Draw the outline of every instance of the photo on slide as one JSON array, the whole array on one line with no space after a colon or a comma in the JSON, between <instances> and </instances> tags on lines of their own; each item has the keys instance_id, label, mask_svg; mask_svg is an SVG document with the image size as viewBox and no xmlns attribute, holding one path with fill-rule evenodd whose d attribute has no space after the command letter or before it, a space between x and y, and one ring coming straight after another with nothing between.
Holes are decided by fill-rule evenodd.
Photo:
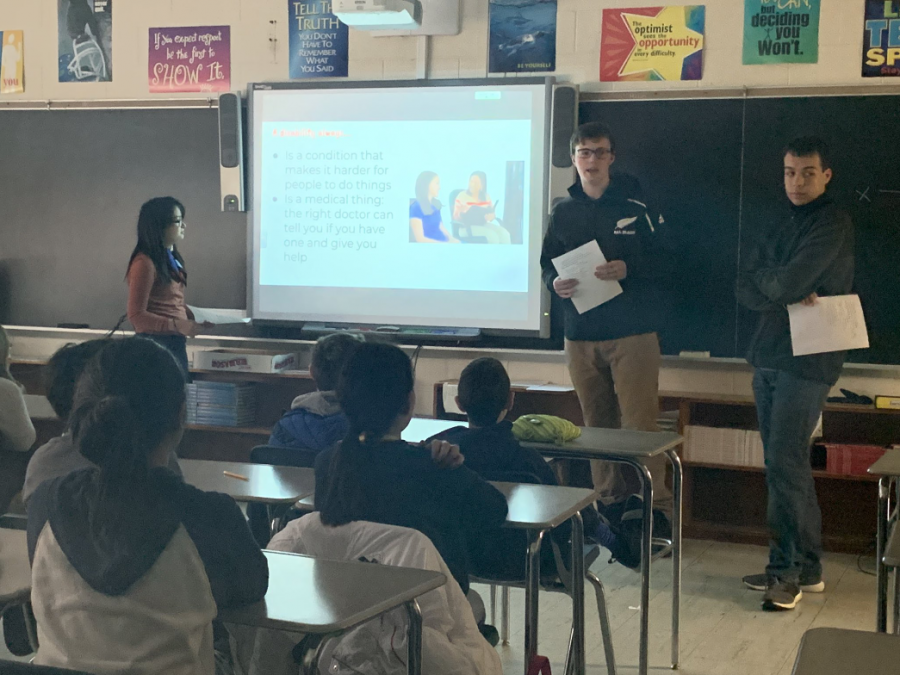
<instances>
[{"instance_id":1,"label":"photo on slide","mask_svg":"<svg viewBox=\"0 0 900 675\"><path fill-rule=\"evenodd\" d=\"M524 161L507 161L506 165L504 199L493 200L489 191L488 174L484 171L473 171L469 176L465 188L455 187L449 190L446 209L440 199L442 193L441 176L432 171L422 171L416 180L415 197L410 201L410 243L522 244L522 236L525 184ZM499 210L502 202L505 211ZM446 211L448 219L443 216Z\"/></svg>"},{"instance_id":2,"label":"photo on slide","mask_svg":"<svg viewBox=\"0 0 900 675\"><path fill-rule=\"evenodd\" d=\"M112 80L112 0L57 0L58 24L59 82L107 82Z\"/></svg>"}]
</instances>

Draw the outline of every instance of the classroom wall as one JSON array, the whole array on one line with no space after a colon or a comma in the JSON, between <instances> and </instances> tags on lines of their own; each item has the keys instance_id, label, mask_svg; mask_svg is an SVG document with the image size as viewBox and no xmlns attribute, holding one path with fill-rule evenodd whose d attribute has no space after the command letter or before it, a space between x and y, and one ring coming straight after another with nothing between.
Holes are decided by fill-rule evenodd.
<instances>
[{"instance_id":1,"label":"classroom wall","mask_svg":"<svg viewBox=\"0 0 900 675\"><path fill-rule=\"evenodd\" d=\"M244 88L248 82L287 79L288 53L287 0L115 0L113 15L113 83L57 83L57 0L0 0L0 29L25 29L26 91L20 95L3 95L0 100L151 99L147 85L148 27L231 24L232 28L232 88ZM657 5L657 0L558 0L558 52L556 76L581 84L585 90L639 90L662 91L680 89L864 84L874 88L897 80L893 78L860 78L864 3L856 0L821 0L820 63L759 66L741 66L743 0L694 0L707 7L704 76L701 81L653 83L598 83L601 15L603 8ZM463 23L460 35L432 38L430 78L485 77L487 64L488 0L461 0ZM418 38L400 37L379 38L350 30L349 72L352 79L415 79L417 71Z\"/></svg>"}]
</instances>

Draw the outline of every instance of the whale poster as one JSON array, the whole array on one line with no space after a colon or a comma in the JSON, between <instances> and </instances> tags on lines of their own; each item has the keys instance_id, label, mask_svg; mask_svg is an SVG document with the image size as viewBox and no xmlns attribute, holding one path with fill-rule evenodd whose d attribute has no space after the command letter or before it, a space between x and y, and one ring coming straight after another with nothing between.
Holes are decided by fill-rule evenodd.
<instances>
[{"instance_id":1,"label":"whale poster","mask_svg":"<svg viewBox=\"0 0 900 675\"><path fill-rule=\"evenodd\" d=\"M490 0L489 73L517 73L554 71L556 66L557 0Z\"/></svg>"}]
</instances>

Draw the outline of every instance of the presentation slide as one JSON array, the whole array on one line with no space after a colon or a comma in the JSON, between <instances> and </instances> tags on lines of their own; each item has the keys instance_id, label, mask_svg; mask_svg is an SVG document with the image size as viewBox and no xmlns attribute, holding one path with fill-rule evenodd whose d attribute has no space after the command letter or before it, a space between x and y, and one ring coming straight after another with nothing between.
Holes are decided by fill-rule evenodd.
<instances>
[{"instance_id":1,"label":"presentation slide","mask_svg":"<svg viewBox=\"0 0 900 675\"><path fill-rule=\"evenodd\" d=\"M255 90L252 99L253 318L303 321L389 325L482 328L535 331L541 326L539 257L546 203L547 88L542 85L453 86Z\"/></svg>"}]
</instances>

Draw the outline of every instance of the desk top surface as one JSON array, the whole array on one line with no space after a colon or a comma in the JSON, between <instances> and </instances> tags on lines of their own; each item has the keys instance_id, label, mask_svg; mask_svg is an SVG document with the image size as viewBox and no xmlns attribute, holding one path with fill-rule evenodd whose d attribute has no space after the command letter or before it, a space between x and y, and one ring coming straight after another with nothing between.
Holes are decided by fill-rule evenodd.
<instances>
[{"instance_id":1,"label":"desk top surface","mask_svg":"<svg viewBox=\"0 0 900 675\"><path fill-rule=\"evenodd\" d=\"M333 561L274 551L264 551L269 567L269 588L264 600L247 607L222 611L220 618L227 623L319 634L348 629L412 600L446 583L446 577L438 572L359 562Z\"/></svg>"},{"instance_id":2,"label":"desk top surface","mask_svg":"<svg viewBox=\"0 0 900 675\"><path fill-rule=\"evenodd\" d=\"M506 497L509 510L505 527L516 529L548 529L556 527L596 500L598 494L592 489L511 483L491 482Z\"/></svg>"},{"instance_id":3,"label":"desk top surface","mask_svg":"<svg viewBox=\"0 0 900 675\"><path fill-rule=\"evenodd\" d=\"M4 603L21 597L26 599L30 596L31 580L31 569L28 554L25 531L12 529L0 528L0 603Z\"/></svg>"},{"instance_id":4,"label":"desk top surface","mask_svg":"<svg viewBox=\"0 0 900 675\"><path fill-rule=\"evenodd\" d=\"M417 443L453 427L462 426L468 426L467 422L448 420L425 418L413 418L410 423L401 435L402 439L410 443Z\"/></svg>"},{"instance_id":5,"label":"desk top surface","mask_svg":"<svg viewBox=\"0 0 900 675\"><path fill-rule=\"evenodd\" d=\"M683 441L682 437L673 432L651 432L617 429L604 429L588 427L581 427L581 437L562 443L551 442L547 443L526 442L522 445L536 449L543 454L552 456L588 459L618 458L629 459L647 459L663 453L680 445Z\"/></svg>"},{"instance_id":6,"label":"desk top surface","mask_svg":"<svg viewBox=\"0 0 900 675\"><path fill-rule=\"evenodd\" d=\"M186 482L202 490L226 493L238 502L255 502L273 504L291 504L315 492L315 475L312 469L231 462L200 460L180 460L180 464ZM225 475L225 471L247 477L247 481Z\"/></svg>"},{"instance_id":7,"label":"desk top surface","mask_svg":"<svg viewBox=\"0 0 900 675\"><path fill-rule=\"evenodd\" d=\"M889 450L868 469L868 474L879 476L896 476L900 477L900 450Z\"/></svg>"},{"instance_id":8,"label":"desk top surface","mask_svg":"<svg viewBox=\"0 0 900 675\"><path fill-rule=\"evenodd\" d=\"M831 628L818 628L807 631L803 638L792 675L845 675L849 673L884 673L893 672L900 660L900 637L886 634Z\"/></svg>"}]
</instances>

